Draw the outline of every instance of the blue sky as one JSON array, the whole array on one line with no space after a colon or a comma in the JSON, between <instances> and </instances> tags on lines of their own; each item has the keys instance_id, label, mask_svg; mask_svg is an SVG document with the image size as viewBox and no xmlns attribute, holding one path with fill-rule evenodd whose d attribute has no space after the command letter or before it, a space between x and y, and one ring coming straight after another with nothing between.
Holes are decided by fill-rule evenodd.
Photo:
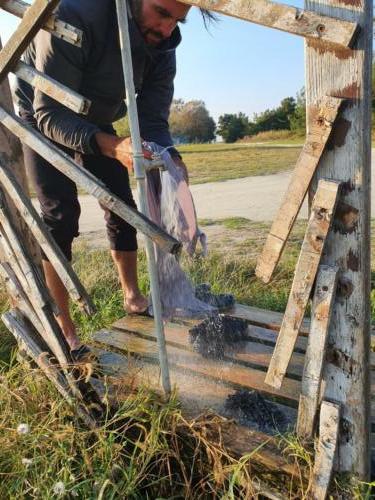
<instances>
[{"instance_id":1,"label":"blue sky","mask_svg":"<svg viewBox=\"0 0 375 500\"><path fill-rule=\"evenodd\" d=\"M177 52L178 69L175 84L175 97L186 100L195 99L203 100L213 117L217 119L220 114L243 112L251 117L254 112L258 112L277 105L283 97L294 96L304 84L304 59L302 38L225 16L220 17L220 21L210 27L209 32L205 30L200 14L194 7L189 14L187 23L181 26L183 40ZM4 44L15 28L18 20L0 9L0 33ZM302 0L296 0L290 3L296 6L302 6Z\"/></svg>"}]
</instances>

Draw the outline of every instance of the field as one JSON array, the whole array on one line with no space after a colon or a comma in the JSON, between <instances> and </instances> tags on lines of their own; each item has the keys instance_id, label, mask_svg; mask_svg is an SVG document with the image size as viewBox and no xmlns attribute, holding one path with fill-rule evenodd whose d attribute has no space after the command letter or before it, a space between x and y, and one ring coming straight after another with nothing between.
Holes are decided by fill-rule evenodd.
<instances>
[{"instance_id":1,"label":"field","mask_svg":"<svg viewBox=\"0 0 375 500\"><path fill-rule=\"evenodd\" d=\"M181 413L177 396L167 404L161 402L159 397L144 387L124 393L121 407L94 436L81 426L70 409L37 369L26 371L15 359L15 342L0 324L0 498L21 499L67 498L130 499L160 498L219 498L223 499L252 498L251 454L238 461L229 458L223 449L213 447L205 438L207 426L216 426L215 416L205 416L203 422L187 422ZM194 283L210 282L214 292L232 292L239 302L282 312L287 302L295 264L304 232L304 222L298 222L290 238L287 249L271 284L265 285L255 278L255 262L269 229L269 224L253 222L244 218L232 218L221 220L201 220L200 225L208 233L210 254L207 258L184 259L184 266ZM292 168L300 148L263 147L244 144L228 146L216 145L186 146L180 148L191 171L192 183L269 173ZM77 243L74 249L74 267L98 308L98 312L91 318L84 317L74 305L72 311L83 341L90 341L92 332L109 325L124 315L118 280L107 251L90 248L84 240ZM305 450L294 436L280 436L280 451L311 467L311 450ZM350 487L344 478L338 478L334 486L346 498L371 498L356 487ZM147 292L148 284L145 257L141 251L140 262L140 280L142 291ZM305 498L297 483L286 486L292 498ZM4 290L0 293L0 310L6 310L9 306ZM372 318L375 323L375 294L372 298Z\"/></svg>"}]
</instances>

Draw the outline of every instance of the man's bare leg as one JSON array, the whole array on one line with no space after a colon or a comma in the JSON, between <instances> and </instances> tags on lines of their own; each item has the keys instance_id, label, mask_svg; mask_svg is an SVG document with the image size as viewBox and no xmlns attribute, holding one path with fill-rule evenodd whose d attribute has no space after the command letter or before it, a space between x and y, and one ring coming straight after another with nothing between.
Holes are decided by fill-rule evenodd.
<instances>
[{"instance_id":1,"label":"man's bare leg","mask_svg":"<svg viewBox=\"0 0 375 500\"><path fill-rule=\"evenodd\" d=\"M69 295L64 285L60 279L54 268L49 261L43 260L42 262L47 285L51 295L59 309L60 313L56 318L57 321L71 349L76 349L81 343L76 333L76 329L69 312Z\"/></svg>"},{"instance_id":2,"label":"man's bare leg","mask_svg":"<svg viewBox=\"0 0 375 500\"><path fill-rule=\"evenodd\" d=\"M116 265L124 295L124 307L127 312L132 313L139 313L143 312L147 309L148 303L147 298L143 296L138 287L137 264L137 251L123 251L111 250L112 259Z\"/></svg>"}]
</instances>

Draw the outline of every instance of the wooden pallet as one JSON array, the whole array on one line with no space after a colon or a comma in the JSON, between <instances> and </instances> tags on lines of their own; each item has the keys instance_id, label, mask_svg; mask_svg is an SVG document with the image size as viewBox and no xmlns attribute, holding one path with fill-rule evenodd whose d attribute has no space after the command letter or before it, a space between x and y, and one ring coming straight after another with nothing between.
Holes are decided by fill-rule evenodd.
<instances>
[{"instance_id":1,"label":"wooden pallet","mask_svg":"<svg viewBox=\"0 0 375 500\"><path fill-rule=\"evenodd\" d=\"M187 401L189 407L200 411L208 407L223 415L225 401L228 396L239 389L254 389L260 392L266 397L284 406L294 418L299 400L304 359L307 343L306 334L308 327L308 321L303 322L302 334L298 339L283 384L279 390L264 383L265 376L276 342L282 316L283 315L237 304L228 314L248 320L247 341L241 343L235 348L226 350L223 361L212 360L204 358L193 350L190 344L188 330L198 321L168 322L165 327L165 331L169 361L172 373L172 382L177 388L182 401ZM94 341L105 347L125 354L138 361L138 377L156 386L159 382L159 372L154 369L158 364L158 356L154 324L151 318L133 316L120 319L109 329L98 331L93 337ZM371 353L371 369L375 369L375 354ZM194 385L190 382L194 378Z\"/></svg>"}]
</instances>

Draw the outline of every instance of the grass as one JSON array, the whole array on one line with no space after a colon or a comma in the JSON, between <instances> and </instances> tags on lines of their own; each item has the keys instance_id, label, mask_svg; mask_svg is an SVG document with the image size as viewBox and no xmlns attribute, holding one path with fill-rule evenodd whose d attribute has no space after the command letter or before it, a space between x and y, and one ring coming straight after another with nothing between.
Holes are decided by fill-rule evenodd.
<instances>
[{"instance_id":1,"label":"grass","mask_svg":"<svg viewBox=\"0 0 375 500\"><path fill-rule=\"evenodd\" d=\"M182 145L178 147L188 168L191 184L198 184L210 182L222 181L250 176L267 175L273 174L292 169L295 164L300 152L300 146L288 148L269 145L270 146L258 146L247 144L227 144L217 143L213 144Z\"/></svg>"},{"instance_id":2,"label":"grass","mask_svg":"<svg viewBox=\"0 0 375 500\"><path fill-rule=\"evenodd\" d=\"M232 459L220 445L206 438L222 422L218 416L206 415L193 422L186 421L174 396L167 404L148 388L140 387L136 390L120 380L121 400L119 409L93 434L84 429L53 387L38 370L27 371L15 361L13 352L14 342L1 326L0 401L0 498L20 499L59 498L137 499L158 498L219 498L223 499L252 498L254 494L252 478L262 476L262 472L251 467L251 454L239 460ZM210 282L215 292L232 292L240 302L281 311L285 308L293 275L294 267L304 230L304 224L298 222L291 238L287 253L283 258L271 285L262 285L255 277L255 260L267 234L268 224L250 222L244 218L232 218L219 221L200 221L209 230L223 230L212 242L210 256L206 259L185 260L184 265L194 282ZM89 341L91 332L107 326L123 315L122 300L117 278L107 251L90 249L82 242L74 248L74 267L98 308L98 313L91 318L84 317L77 308L73 307L73 313L83 338ZM292 435L279 437L281 450L308 470L311 466L311 450L307 449ZM361 488L338 477L335 487L351 498L362 498L353 494ZM297 478L284 497L304 498L307 486ZM148 285L145 258L142 252L139 267L141 289L146 292ZM28 424L30 431L25 434L18 433L17 429L20 423ZM7 308L6 296L3 292L0 296L1 309ZM267 476L264 480L275 481Z\"/></svg>"},{"instance_id":3,"label":"grass","mask_svg":"<svg viewBox=\"0 0 375 500\"><path fill-rule=\"evenodd\" d=\"M254 136L248 136L238 142L245 143L253 144L260 143L267 143L288 144L292 144L303 145L305 139L305 135L297 134L289 130L270 130L272 131L261 132Z\"/></svg>"}]
</instances>

